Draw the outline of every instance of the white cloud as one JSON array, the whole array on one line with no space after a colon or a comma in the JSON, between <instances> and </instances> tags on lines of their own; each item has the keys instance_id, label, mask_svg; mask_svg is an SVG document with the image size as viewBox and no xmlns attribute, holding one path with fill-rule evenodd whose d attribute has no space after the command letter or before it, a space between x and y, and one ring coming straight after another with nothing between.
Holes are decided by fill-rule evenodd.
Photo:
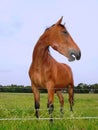
<instances>
[{"instance_id":1,"label":"white cloud","mask_svg":"<svg viewBox=\"0 0 98 130\"><path fill-rule=\"evenodd\" d=\"M0 37L8 37L12 36L20 31L22 27L22 24L20 22L14 21L10 21L12 22L7 23L9 22L0 22Z\"/></svg>"}]
</instances>

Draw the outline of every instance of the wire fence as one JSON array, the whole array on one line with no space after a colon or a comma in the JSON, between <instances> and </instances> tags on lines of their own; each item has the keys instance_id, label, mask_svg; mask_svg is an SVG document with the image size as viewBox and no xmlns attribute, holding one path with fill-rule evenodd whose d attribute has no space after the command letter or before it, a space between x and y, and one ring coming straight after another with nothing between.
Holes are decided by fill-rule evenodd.
<instances>
[{"instance_id":1,"label":"wire fence","mask_svg":"<svg viewBox=\"0 0 98 130\"><path fill-rule=\"evenodd\" d=\"M51 120L49 119L58 120L92 120L93 119L98 120L98 117L69 117L65 118L0 118L0 121L21 121L22 120L23 121L28 120L26 121L39 120Z\"/></svg>"},{"instance_id":2,"label":"wire fence","mask_svg":"<svg viewBox=\"0 0 98 130\"><path fill-rule=\"evenodd\" d=\"M50 115L49 117L48 109L45 107L43 106L46 106L46 102L47 100L46 95L48 94L43 94L41 95L42 99L41 98L42 105L43 105L39 111L40 115L39 118L36 118L35 115L35 111L34 107L35 106L31 107L31 103L30 103L32 99L33 95L26 94L13 94L7 93L9 94L3 93L5 94L0 94L0 102L1 100L0 107L0 121L17 121L15 120L19 121L24 120L22 121L29 120L27 121L32 120L50 120ZM98 98L97 94L87 94L86 96L84 95L81 96L77 94L77 97L75 99L76 104L74 108L74 112L70 112L69 108L69 104L66 97L68 96L68 94L64 94L67 92L63 92L63 95L67 102L65 104L64 112L63 117L60 113L60 108L58 99L56 100L55 101L55 106L52 118L54 120L98 120ZM34 103L34 100L31 102Z\"/></svg>"}]
</instances>

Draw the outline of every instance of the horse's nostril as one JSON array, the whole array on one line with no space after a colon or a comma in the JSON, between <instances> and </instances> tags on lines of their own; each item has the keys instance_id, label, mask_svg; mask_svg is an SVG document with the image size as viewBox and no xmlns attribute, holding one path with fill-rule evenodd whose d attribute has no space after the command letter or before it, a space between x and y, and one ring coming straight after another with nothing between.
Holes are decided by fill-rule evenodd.
<instances>
[{"instance_id":1,"label":"horse's nostril","mask_svg":"<svg viewBox=\"0 0 98 130\"><path fill-rule=\"evenodd\" d=\"M81 56L81 53L80 50L76 57L77 60L80 60Z\"/></svg>"}]
</instances>

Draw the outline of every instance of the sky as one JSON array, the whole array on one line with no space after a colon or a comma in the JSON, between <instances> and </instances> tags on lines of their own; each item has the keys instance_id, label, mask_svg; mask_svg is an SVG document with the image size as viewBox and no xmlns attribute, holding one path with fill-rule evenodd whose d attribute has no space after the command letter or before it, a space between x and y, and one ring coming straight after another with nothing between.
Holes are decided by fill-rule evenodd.
<instances>
[{"instance_id":1,"label":"sky","mask_svg":"<svg viewBox=\"0 0 98 130\"><path fill-rule=\"evenodd\" d=\"M31 63L32 57L32 53L35 45L40 36L42 35L45 29L55 23L63 16L63 19L62 24L66 23L66 27L70 34L81 50L81 58L79 61L69 62L68 59L52 49L51 50L51 54L57 61L62 62L67 64L72 68L74 79L75 85L82 83L91 84L98 83L98 73L97 75L98 69L98 0L48 0L50 1L42 0L0 0L0 84L3 85L17 84L18 85L24 85L26 86L31 84L28 74L29 67Z\"/></svg>"}]
</instances>

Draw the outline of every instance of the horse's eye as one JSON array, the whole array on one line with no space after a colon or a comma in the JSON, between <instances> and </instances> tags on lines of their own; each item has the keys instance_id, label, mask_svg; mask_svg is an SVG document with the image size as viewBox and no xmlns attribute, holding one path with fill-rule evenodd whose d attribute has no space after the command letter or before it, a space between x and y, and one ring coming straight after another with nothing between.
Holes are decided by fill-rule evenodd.
<instances>
[{"instance_id":1,"label":"horse's eye","mask_svg":"<svg viewBox=\"0 0 98 130\"><path fill-rule=\"evenodd\" d=\"M67 32L68 31L64 31L65 35Z\"/></svg>"},{"instance_id":2,"label":"horse's eye","mask_svg":"<svg viewBox=\"0 0 98 130\"><path fill-rule=\"evenodd\" d=\"M65 34L67 34L67 31L61 31Z\"/></svg>"}]
</instances>

